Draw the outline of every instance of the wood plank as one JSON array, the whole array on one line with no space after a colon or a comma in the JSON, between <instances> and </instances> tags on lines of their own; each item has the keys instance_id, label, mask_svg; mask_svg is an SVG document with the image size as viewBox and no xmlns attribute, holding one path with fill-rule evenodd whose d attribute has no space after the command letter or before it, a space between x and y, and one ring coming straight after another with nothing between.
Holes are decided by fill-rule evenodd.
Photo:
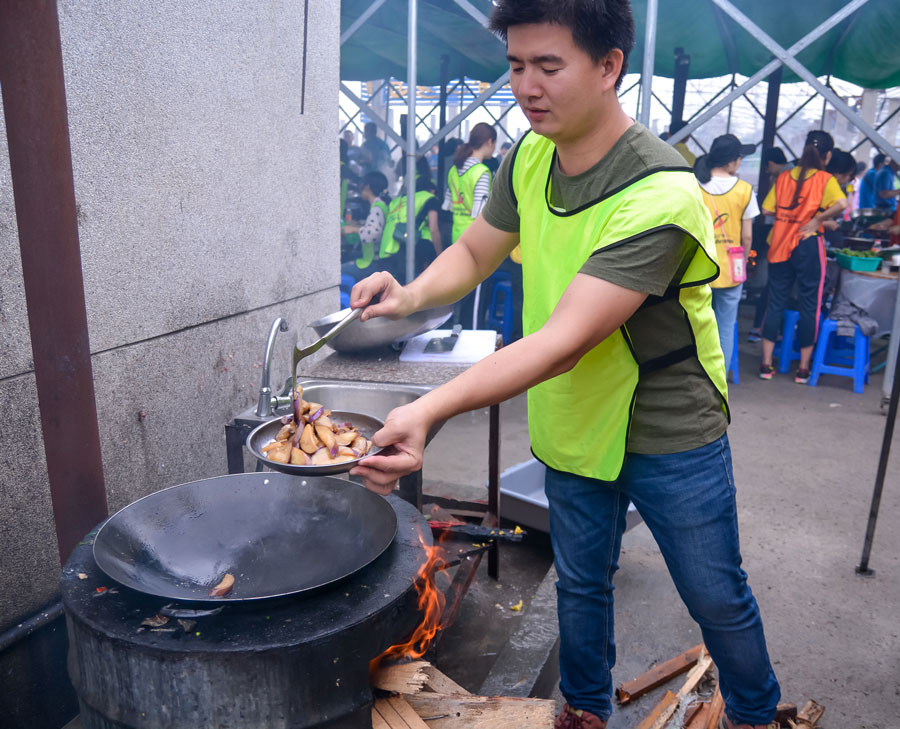
<instances>
[{"instance_id":1,"label":"wood plank","mask_svg":"<svg viewBox=\"0 0 900 729\"><path fill-rule=\"evenodd\" d=\"M615 692L619 704L624 705L666 683L672 678L689 670L697 663L705 649L702 643L675 657L655 666L640 676L617 687Z\"/></svg>"},{"instance_id":2,"label":"wood plank","mask_svg":"<svg viewBox=\"0 0 900 729\"><path fill-rule=\"evenodd\" d=\"M787 726L788 720L795 721L797 718L797 707L792 703L782 703L777 705L777 708L775 720L780 726Z\"/></svg>"},{"instance_id":3,"label":"wood plank","mask_svg":"<svg viewBox=\"0 0 900 729\"><path fill-rule=\"evenodd\" d=\"M413 694L419 692L426 684L429 679L426 669L429 665L426 661L412 661L407 663L397 664L382 664L372 679L372 685L378 689L400 694Z\"/></svg>"},{"instance_id":4,"label":"wood plank","mask_svg":"<svg viewBox=\"0 0 900 729\"><path fill-rule=\"evenodd\" d=\"M394 697L389 697L387 701L405 723L409 729L428 729L428 726L404 698L398 696Z\"/></svg>"},{"instance_id":5,"label":"wood plank","mask_svg":"<svg viewBox=\"0 0 900 729\"><path fill-rule=\"evenodd\" d=\"M707 719L705 729L718 729L719 721L724 712L724 700L718 686L710 704L710 709L707 715Z\"/></svg>"},{"instance_id":6,"label":"wood plank","mask_svg":"<svg viewBox=\"0 0 900 729\"><path fill-rule=\"evenodd\" d=\"M375 703L375 710L382 718L389 729L427 729L428 725L417 715L401 697L392 697L385 699L378 699Z\"/></svg>"},{"instance_id":7,"label":"wood plank","mask_svg":"<svg viewBox=\"0 0 900 729\"><path fill-rule=\"evenodd\" d=\"M664 696L644 719L638 725L637 729L648 729L656 723L663 713L673 707L677 707L678 696L672 692L667 690Z\"/></svg>"},{"instance_id":8,"label":"wood plank","mask_svg":"<svg viewBox=\"0 0 900 729\"><path fill-rule=\"evenodd\" d=\"M676 697L676 701L671 703L663 709L657 719L650 725L650 729L662 729L677 710L681 704L696 687L699 682L712 666L712 660L710 656L704 655L698 662L693 669L689 672L688 676Z\"/></svg>"},{"instance_id":9,"label":"wood plank","mask_svg":"<svg viewBox=\"0 0 900 729\"><path fill-rule=\"evenodd\" d=\"M795 725L804 729L809 729L817 727L819 721L825 712L825 707L810 699L802 709L798 711Z\"/></svg>"},{"instance_id":10,"label":"wood plank","mask_svg":"<svg viewBox=\"0 0 900 729\"><path fill-rule=\"evenodd\" d=\"M709 702L701 702L697 704L697 710L690 719L685 721L685 729L705 729L710 708Z\"/></svg>"},{"instance_id":11,"label":"wood plank","mask_svg":"<svg viewBox=\"0 0 900 729\"><path fill-rule=\"evenodd\" d=\"M372 713L372 721L373 729L392 729L391 727L384 718L378 711L377 702L375 706L373 706Z\"/></svg>"},{"instance_id":12,"label":"wood plank","mask_svg":"<svg viewBox=\"0 0 900 729\"><path fill-rule=\"evenodd\" d=\"M541 699L450 695L422 692L405 698L419 716L427 719L428 729L546 729L552 726L556 711L554 701Z\"/></svg>"},{"instance_id":13,"label":"wood plank","mask_svg":"<svg viewBox=\"0 0 900 729\"><path fill-rule=\"evenodd\" d=\"M427 663L423 670L426 675L425 687L433 692L441 694L471 695L471 693L455 682L432 665Z\"/></svg>"}]
</instances>

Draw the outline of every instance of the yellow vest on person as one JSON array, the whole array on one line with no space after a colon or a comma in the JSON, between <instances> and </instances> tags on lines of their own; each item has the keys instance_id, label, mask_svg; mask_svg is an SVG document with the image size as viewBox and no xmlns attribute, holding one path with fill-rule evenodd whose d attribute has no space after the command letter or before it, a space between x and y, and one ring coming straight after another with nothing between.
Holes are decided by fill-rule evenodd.
<instances>
[{"instance_id":1,"label":"yellow vest on person","mask_svg":"<svg viewBox=\"0 0 900 729\"><path fill-rule=\"evenodd\" d=\"M605 197L572 211L557 211L550 206L550 175L556 148L550 140L528 132L513 151L512 186L519 214L524 296L523 329L526 336L544 326L564 292L589 256L608 247L622 245L652 230L674 227L700 243L681 280L663 297L650 297L643 306L652 306L662 298L677 298L692 332L693 345L640 364L634 357L627 322L584 356L572 370L532 387L528 393L528 417L532 449L537 458L556 470L613 482L622 470L638 380L644 374L695 356L721 395L723 410L728 413L725 362L719 342L708 283L718 276L710 217L702 201L696 180L689 168L661 169L639 177Z\"/></svg>"},{"instance_id":2,"label":"yellow vest on person","mask_svg":"<svg viewBox=\"0 0 900 729\"><path fill-rule=\"evenodd\" d=\"M448 173L448 186L450 191L453 217L452 232L452 242L456 242L462 234L473 222L472 213L474 206L474 196L475 186L483 175L487 174L489 185L491 181L491 173L489 168L482 163L476 163L460 176L456 165L452 166Z\"/></svg>"},{"instance_id":3,"label":"yellow vest on person","mask_svg":"<svg viewBox=\"0 0 900 729\"><path fill-rule=\"evenodd\" d=\"M715 240L716 255L720 271L719 277L709 285L714 288L729 288L738 285L733 281L728 251L729 247L742 247L741 235L743 216L753 194L752 186L744 180L738 180L734 186L726 193L714 195L701 188L703 200L712 217Z\"/></svg>"},{"instance_id":4,"label":"yellow vest on person","mask_svg":"<svg viewBox=\"0 0 900 729\"><path fill-rule=\"evenodd\" d=\"M400 248L400 240L394 235L398 224L406 225L407 217L407 195L402 195L393 199L388 210L385 228L383 232L379 254L379 258L384 259L396 253ZM434 197L433 193L423 190L415 192L414 202L415 214L417 218L422 208L428 200ZM431 232L426 218L419 226L418 237L431 241Z\"/></svg>"}]
</instances>

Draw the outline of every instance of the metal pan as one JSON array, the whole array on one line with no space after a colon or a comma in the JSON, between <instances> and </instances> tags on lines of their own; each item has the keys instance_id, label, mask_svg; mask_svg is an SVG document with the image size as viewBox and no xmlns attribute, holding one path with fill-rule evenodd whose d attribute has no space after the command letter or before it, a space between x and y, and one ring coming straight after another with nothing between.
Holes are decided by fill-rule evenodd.
<instances>
[{"instance_id":1,"label":"metal pan","mask_svg":"<svg viewBox=\"0 0 900 729\"><path fill-rule=\"evenodd\" d=\"M247 437L246 446L259 461L271 469L295 476L323 476L339 474L350 470L367 456L380 452L381 448L374 446L366 456L335 464L313 466L286 464L272 461L262 452L262 448L274 441L283 424L280 417L255 427ZM363 435L370 440L375 433L383 427L383 422L372 416L360 413L333 410L330 418L336 422L350 422Z\"/></svg>"},{"instance_id":2,"label":"metal pan","mask_svg":"<svg viewBox=\"0 0 900 729\"><path fill-rule=\"evenodd\" d=\"M397 531L397 517L389 502L362 486L337 478L299 479L276 473L255 473L224 476L178 485L147 496L120 510L103 525L94 539L93 552L98 566L113 580L140 592L182 602L221 603L253 601L302 593L339 581L373 562L392 543ZM236 578L231 593L222 597L209 597L209 591L229 572Z\"/></svg>"}]
</instances>

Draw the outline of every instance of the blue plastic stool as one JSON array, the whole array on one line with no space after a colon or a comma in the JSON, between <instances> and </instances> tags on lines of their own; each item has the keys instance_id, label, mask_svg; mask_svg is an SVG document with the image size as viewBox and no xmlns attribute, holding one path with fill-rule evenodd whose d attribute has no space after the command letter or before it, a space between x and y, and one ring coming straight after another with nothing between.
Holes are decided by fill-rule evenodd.
<instances>
[{"instance_id":1,"label":"blue plastic stool","mask_svg":"<svg viewBox=\"0 0 900 729\"><path fill-rule=\"evenodd\" d=\"M855 393L862 394L868 379L870 360L870 338L862 333L857 324L853 338L837 336L837 322L828 318L822 324L815 350L809 383L810 386L817 386L820 375L827 374L849 377L853 379ZM841 346L844 342L853 342L849 347ZM841 363L849 363L849 367Z\"/></svg>"},{"instance_id":2,"label":"blue plastic stool","mask_svg":"<svg viewBox=\"0 0 900 729\"><path fill-rule=\"evenodd\" d=\"M734 331L733 354L728 369L732 374L732 380L733 384L740 384L739 369L739 359L737 343L738 341L738 325L735 321Z\"/></svg>"},{"instance_id":3,"label":"blue plastic stool","mask_svg":"<svg viewBox=\"0 0 900 729\"><path fill-rule=\"evenodd\" d=\"M513 293L511 280L508 275L503 272L497 272L488 279L491 283L490 299L486 317L486 326L500 331L504 344L510 343L512 338L513 322Z\"/></svg>"},{"instance_id":4,"label":"blue plastic stool","mask_svg":"<svg viewBox=\"0 0 900 729\"><path fill-rule=\"evenodd\" d=\"M799 311L787 309L784 313L784 324L782 334L782 340L778 347L776 354L779 362L778 368L778 372L783 374L789 371L791 362L795 360L799 360L801 356L799 350L794 345L797 325L799 321Z\"/></svg>"},{"instance_id":5,"label":"blue plastic stool","mask_svg":"<svg viewBox=\"0 0 900 729\"><path fill-rule=\"evenodd\" d=\"M357 281L354 277L342 273L340 281L340 309L350 308L350 291Z\"/></svg>"}]
</instances>

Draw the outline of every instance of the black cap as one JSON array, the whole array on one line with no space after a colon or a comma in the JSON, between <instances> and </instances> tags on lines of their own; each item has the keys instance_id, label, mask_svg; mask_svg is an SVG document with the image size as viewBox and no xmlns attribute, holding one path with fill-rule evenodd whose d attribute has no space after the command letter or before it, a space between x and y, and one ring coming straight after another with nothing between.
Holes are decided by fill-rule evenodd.
<instances>
[{"instance_id":1,"label":"black cap","mask_svg":"<svg viewBox=\"0 0 900 729\"><path fill-rule=\"evenodd\" d=\"M777 165L787 165L787 159L783 151L780 147L769 147L763 151L762 158L762 163L765 164L769 162L772 162Z\"/></svg>"},{"instance_id":2,"label":"black cap","mask_svg":"<svg viewBox=\"0 0 900 729\"><path fill-rule=\"evenodd\" d=\"M735 160L739 157L743 157L753 153L756 149L755 145L747 145L741 144L740 140L734 135L730 134L725 134L714 139L708 154L710 168L721 167L726 165Z\"/></svg>"}]
</instances>

